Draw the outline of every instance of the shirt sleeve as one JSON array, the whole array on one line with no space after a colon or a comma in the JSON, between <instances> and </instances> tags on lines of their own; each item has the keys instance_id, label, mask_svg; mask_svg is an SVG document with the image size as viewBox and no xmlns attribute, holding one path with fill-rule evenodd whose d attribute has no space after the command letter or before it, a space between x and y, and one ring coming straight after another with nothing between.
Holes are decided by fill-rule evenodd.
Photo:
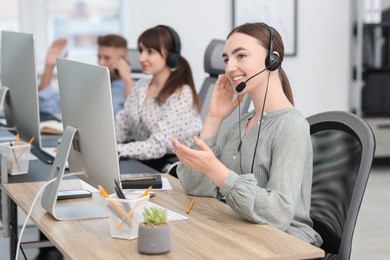
<instances>
[{"instance_id":1,"label":"shirt sleeve","mask_svg":"<svg viewBox=\"0 0 390 260\"><path fill-rule=\"evenodd\" d=\"M40 112L52 114L56 114L61 112L60 103L60 97L58 91L54 90L51 86L49 86L44 89L38 92L39 100L39 104Z\"/></svg>"},{"instance_id":2,"label":"shirt sleeve","mask_svg":"<svg viewBox=\"0 0 390 260\"><path fill-rule=\"evenodd\" d=\"M277 130L274 135L273 141L272 162L269 172L269 179L264 188L258 186L255 174L249 173L241 175L231 171L227 178L221 187L220 192L226 197L226 201L231 207L235 211L247 220L257 223L270 224L282 230L286 230L290 225L295 213L297 205L302 189L302 181L304 174L312 169L312 162L311 141L308 128L305 124L282 124Z\"/></svg>"},{"instance_id":3,"label":"shirt sleeve","mask_svg":"<svg viewBox=\"0 0 390 260\"><path fill-rule=\"evenodd\" d=\"M151 134L149 138L143 141L136 141L124 144L118 144L118 149L121 156L143 160L160 158L166 154L174 151L171 142L173 137L176 137L179 141L188 145L193 136L201 129L201 120L193 105L192 90L188 87L183 87L183 88L170 96L162 107L160 117L153 128L151 130Z\"/></svg>"},{"instance_id":4,"label":"shirt sleeve","mask_svg":"<svg viewBox=\"0 0 390 260\"><path fill-rule=\"evenodd\" d=\"M196 171L190 169L180 162L178 166L177 171L178 178L183 188L187 194L192 195L200 196L213 197L218 198L218 187L206 174ZM213 151L217 158L219 157L217 148L216 143L217 137L214 137L203 140ZM198 146L193 143L192 144L191 148L195 150L199 150Z\"/></svg>"}]
</instances>

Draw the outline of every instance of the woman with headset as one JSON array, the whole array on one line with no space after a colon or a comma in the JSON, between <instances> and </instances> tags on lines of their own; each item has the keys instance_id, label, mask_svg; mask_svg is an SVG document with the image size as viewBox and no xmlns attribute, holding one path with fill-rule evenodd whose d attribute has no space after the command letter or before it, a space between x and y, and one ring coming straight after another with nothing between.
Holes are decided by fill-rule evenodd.
<instances>
[{"instance_id":1,"label":"woman with headset","mask_svg":"<svg viewBox=\"0 0 390 260\"><path fill-rule=\"evenodd\" d=\"M191 69L187 61L180 53L181 46L180 39L176 31L169 26L159 25L143 32L138 39L138 46L140 53L140 61L144 74L153 76L149 78L140 79L133 87L125 103L125 108L116 115L116 132L120 158L132 158L137 159L161 172L169 158L175 156L171 141L174 136L184 144L190 145L194 134L198 133L202 126L199 111L199 99L195 88Z\"/></svg>"},{"instance_id":2,"label":"woman with headset","mask_svg":"<svg viewBox=\"0 0 390 260\"><path fill-rule=\"evenodd\" d=\"M231 208L245 219L254 223L269 224L303 240L318 246L322 244L322 239L314 229L310 214L312 167L312 147L309 126L302 114L294 108L292 93L288 79L281 66L284 55L284 47L280 34L274 29L263 23L246 23L232 30L226 40L223 56L226 64L225 74L220 76L213 91L210 108L199 136L193 138L194 142L190 149L176 139L173 140L173 145L180 162L176 173L184 189L189 195L206 196L224 199ZM244 94L250 94L255 108L243 116L237 123L232 126L224 137L221 145L216 146L216 136L222 122L239 104ZM238 98L234 98L234 93L238 91Z\"/></svg>"}]
</instances>

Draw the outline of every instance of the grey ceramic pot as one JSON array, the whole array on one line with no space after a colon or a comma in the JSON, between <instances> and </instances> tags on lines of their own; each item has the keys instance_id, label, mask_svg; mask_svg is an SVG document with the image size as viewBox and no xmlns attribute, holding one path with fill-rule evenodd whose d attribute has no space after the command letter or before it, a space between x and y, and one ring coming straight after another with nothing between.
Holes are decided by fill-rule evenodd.
<instances>
[{"instance_id":1,"label":"grey ceramic pot","mask_svg":"<svg viewBox=\"0 0 390 260\"><path fill-rule=\"evenodd\" d=\"M138 232L138 252L145 254L164 254L169 252L171 248L170 229L168 224L166 224L155 226L147 226L140 222Z\"/></svg>"}]
</instances>

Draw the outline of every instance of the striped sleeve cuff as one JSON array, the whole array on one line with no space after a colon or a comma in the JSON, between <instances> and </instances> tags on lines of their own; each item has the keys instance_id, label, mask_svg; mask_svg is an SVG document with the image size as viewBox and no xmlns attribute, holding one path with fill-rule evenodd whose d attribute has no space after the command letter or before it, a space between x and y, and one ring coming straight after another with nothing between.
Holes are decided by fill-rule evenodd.
<instances>
[{"instance_id":1,"label":"striped sleeve cuff","mask_svg":"<svg viewBox=\"0 0 390 260\"><path fill-rule=\"evenodd\" d=\"M222 195L226 197L230 192L234 186L239 177L240 176L236 173L232 171L230 171L228 176L225 180L223 184L220 188L219 190Z\"/></svg>"},{"instance_id":2,"label":"striped sleeve cuff","mask_svg":"<svg viewBox=\"0 0 390 260\"><path fill-rule=\"evenodd\" d=\"M216 145L216 143L217 137L211 137L203 140L207 146L208 145L210 147L212 147ZM199 150L199 147L193 142L192 146L190 147L195 150Z\"/></svg>"}]
</instances>

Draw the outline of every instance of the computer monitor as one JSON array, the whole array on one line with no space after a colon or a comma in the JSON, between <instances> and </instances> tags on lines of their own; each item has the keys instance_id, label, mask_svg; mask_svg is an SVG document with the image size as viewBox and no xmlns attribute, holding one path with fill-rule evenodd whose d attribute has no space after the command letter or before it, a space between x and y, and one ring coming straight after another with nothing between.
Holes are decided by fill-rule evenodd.
<instances>
[{"instance_id":1,"label":"computer monitor","mask_svg":"<svg viewBox=\"0 0 390 260\"><path fill-rule=\"evenodd\" d=\"M56 208L55 206L59 189L59 185L64 175L66 160L69 165L69 173L81 173L80 178L96 188L100 185L106 189L108 193L114 193L114 179L120 180L119 160L118 156L114 122L110 80L108 68L59 58L57 62L58 77L63 125L65 130L50 174L50 179L57 178L53 183L47 186L42 197L42 206L57 219L61 220L99 217L99 209L88 206L77 207L74 202L67 208L62 207Z\"/></svg>"},{"instance_id":2,"label":"computer monitor","mask_svg":"<svg viewBox=\"0 0 390 260\"><path fill-rule=\"evenodd\" d=\"M31 34L7 31L2 31L1 38L1 73L2 89L5 96L4 101L4 111L8 126L14 126L22 139L27 141L34 136L33 146L41 147L41 140L39 124L40 120L39 115L39 110L36 67L35 46L34 36Z\"/></svg>"}]
</instances>

